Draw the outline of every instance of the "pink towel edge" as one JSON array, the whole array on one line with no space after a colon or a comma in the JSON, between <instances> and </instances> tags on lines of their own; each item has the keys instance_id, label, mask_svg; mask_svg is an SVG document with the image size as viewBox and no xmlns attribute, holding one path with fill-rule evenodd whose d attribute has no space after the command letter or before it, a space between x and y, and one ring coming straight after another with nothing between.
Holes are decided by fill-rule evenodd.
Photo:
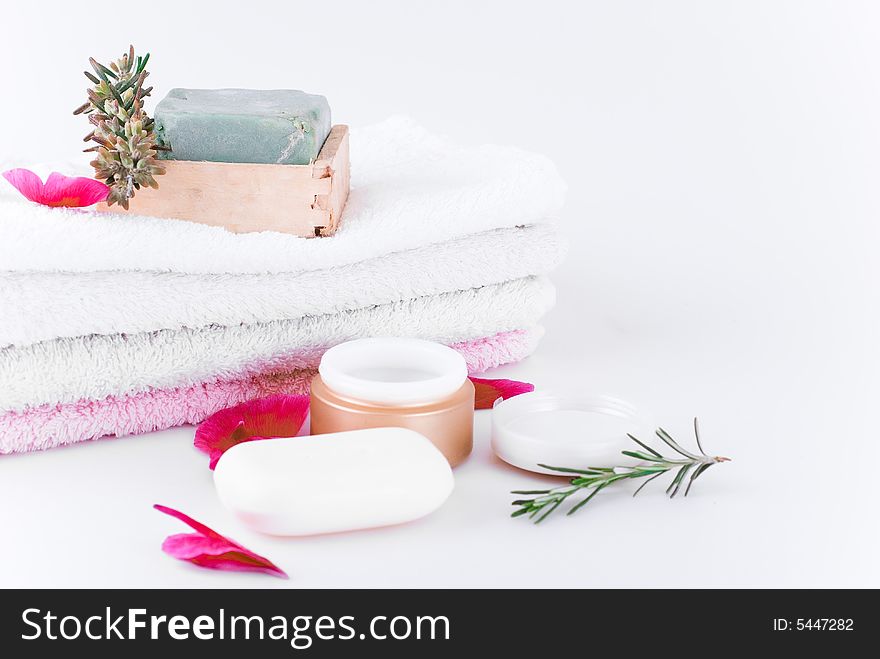
<instances>
[{"instance_id":1,"label":"pink towel edge","mask_svg":"<svg viewBox=\"0 0 880 659\"><path fill-rule=\"evenodd\" d=\"M0 454L29 452L114 436L135 435L200 422L218 410L249 400L275 394L303 394L308 392L315 368L281 372L264 372L208 381L185 387L152 390L121 396L112 396L99 400L83 400L72 403L39 406L20 411L0 414ZM543 333L540 327L500 333L495 335L451 345L465 358L470 374L481 373L491 368L521 360L533 352ZM320 357L319 352L313 355L315 367Z\"/></svg>"}]
</instances>

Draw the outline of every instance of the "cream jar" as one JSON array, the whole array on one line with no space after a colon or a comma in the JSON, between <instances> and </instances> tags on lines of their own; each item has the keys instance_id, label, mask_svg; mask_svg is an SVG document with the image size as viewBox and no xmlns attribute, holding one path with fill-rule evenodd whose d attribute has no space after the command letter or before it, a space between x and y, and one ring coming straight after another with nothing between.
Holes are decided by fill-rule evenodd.
<instances>
[{"instance_id":1,"label":"cream jar","mask_svg":"<svg viewBox=\"0 0 880 659\"><path fill-rule=\"evenodd\" d=\"M419 432L430 440L443 454L453 467L464 461L471 452L473 443L474 386L468 378L467 366L462 356L447 346L419 339L382 337L353 340L328 349L321 359L319 370L311 384L311 433L315 435L381 427L403 427Z\"/></svg>"}]
</instances>

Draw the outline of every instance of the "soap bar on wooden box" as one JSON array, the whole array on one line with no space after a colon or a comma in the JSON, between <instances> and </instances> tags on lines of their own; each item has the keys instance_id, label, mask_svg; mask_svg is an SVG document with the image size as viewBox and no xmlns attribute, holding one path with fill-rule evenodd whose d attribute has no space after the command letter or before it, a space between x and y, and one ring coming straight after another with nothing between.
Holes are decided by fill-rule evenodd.
<instances>
[{"instance_id":1,"label":"soap bar on wooden box","mask_svg":"<svg viewBox=\"0 0 880 659\"><path fill-rule=\"evenodd\" d=\"M96 207L99 211L184 220L222 227L234 232L278 231L308 237L332 235L337 228L348 197L350 182L349 131L346 125L335 125L331 130L313 163L304 165L234 163L176 160L162 161L167 174L157 177L159 189L141 188L131 200L128 212L117 205L109 207L103 202Z\"/></svg>"},{"instance_id":2,"label":"soap bar on wooden box","mask_svg":"<svg viewBox=\"0 0 880 659\"><path fill-rule=\"evenodd\" d=\"M294 90L201 89L174 88L157 106L154 117L158 143L171 149L158 154L162 159L221 162L307 165L315 160L331 129L331 112L326 97Z\"/></svg>"}]
</instances>

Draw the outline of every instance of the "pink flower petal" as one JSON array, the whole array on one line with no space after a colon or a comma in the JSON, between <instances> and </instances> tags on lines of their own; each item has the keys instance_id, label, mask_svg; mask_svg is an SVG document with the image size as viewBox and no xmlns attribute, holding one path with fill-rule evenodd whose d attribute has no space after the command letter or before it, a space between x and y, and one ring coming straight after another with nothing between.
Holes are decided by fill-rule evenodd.
<instances>
[{"instance_id":1,"label":"pink flower petal","mask_svg":"<svg viewBox=\"0 0 880 659\"><path fill-rule=\"evenodd\" d=\"M154 509L183 521L198 533L177 534L167 537L162 545L162 550L169 555L205 568L232 571L256 571L287 578L287 574L267 559L249 550L230 539L223 536L181 512L155 503Z\"/></svg>"},{"instance_id":2,"label":"pink flower petal","mask_svg":"<svg viewBox=\"0 0 880 659\"><path fill-rule=\"evenodd\" d=\"M276 395L247 402L220 411L209 417L198 426L194 440L195 447L209 455L210 459L209 467L213 470L223 453L236 444L248 441L277 437L295 437L302 427L309 410L309 395Z\"/></svg>"},{"instance_id":3,"label":"pink flower petal","mask_svg":"<svg viewBox=\"0 0 880 659\"><path fill-rule=\"evenodd\" d=\"M109 187L100 181L84 177L69 177L54 171L49 176L43 188L43 198L41 203L49 206L80 207L89 206L104 200L109 192Z\"/></svg>"},{"instance_id":4,"label":"pink flower petal","mask_svg":"<svg viewBox=\"0 0 880 659\"><path fill-rule=\"evenodd\" d=\"M471 382L474 384L476 392L474 410L487 409L491 409L498 398L507 399L520 394L534 391L535 388L533 384L513 380L503 379L483 379L470 377Z\"/></svg>"},{"instance_id":5,"label":"pink flower petal","mask_svg":"<svg viewBox=\"0 0 880 659\"><path fill-rule=\"evenodd\" d=\"M28 169L18 168L3 172L4 178L20 192L25 197L32 202L42 203L43 193L43 184L38 175Z\"/></svg>"},{"instance_id":6,"label":"pink flower petal","mask_svg":"<svg viewBox=\"0 0 880 659\"><path fill-rule=\"evenodd\" d=\"M92 205L105 199L109 192L109 187L100 181L84 177L68 177L56 172L51 173L44 185L38 176L32 171L19 168L4 172L3 176L24 196L31 201L53 207L83 207Z\"/></svg>"}]
</instances>

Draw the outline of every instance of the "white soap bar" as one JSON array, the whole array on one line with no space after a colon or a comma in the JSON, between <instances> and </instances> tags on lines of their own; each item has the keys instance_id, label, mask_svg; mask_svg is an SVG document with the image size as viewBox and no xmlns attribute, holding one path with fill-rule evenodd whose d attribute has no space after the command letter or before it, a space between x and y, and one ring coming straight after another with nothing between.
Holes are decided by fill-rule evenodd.
<instances>
[{"instance_id":1,"label":"white soap bar","mask_svg":"<svg viewBox=\"0 0 880 659\"><path fill-rule=\"evenodd\" d=\"M438 449L423 435L405 428L375 428L313 436L250 441L234 446L222 455L214 471L215 486L221 502L254 530L275 535L306 535L346 531L402 523L425 516L440 507L452 492L454 481L450 466Z\"/></svg>"}]
</instances>

